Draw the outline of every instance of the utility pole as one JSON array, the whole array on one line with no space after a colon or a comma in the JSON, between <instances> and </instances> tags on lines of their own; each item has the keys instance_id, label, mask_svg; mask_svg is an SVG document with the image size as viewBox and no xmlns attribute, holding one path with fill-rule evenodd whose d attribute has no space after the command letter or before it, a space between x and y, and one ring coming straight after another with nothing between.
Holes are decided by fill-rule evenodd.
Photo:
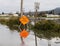
<instances>
[{"instance_id":1,"label":"utility pole","mask_svg":"<svg viewBox=\"0 0 60 46\"><path fill-rule=\"evenodd\" d=\"M20 8L21 16L23 16L23 0L21 0L21 4ZM22 36L21 38L21 42L24 43Z\"/></svg>"},{"instance_id":2,"label":"utility pole","mask_svg":"<svg viewBox=\"0 0 60 46\"><path fill-rule=\"evenodd\" d=\"M39 8L39 4L41 3L35 2L35 18L34 22L36 23L36 19L38 14L38 12L37 12ZM37 46L37 39L36 32L34 32L35 36L35 45Z\"/></svg>"},{"instance_id":3,"label":"utility pole","mask_svg":"<svg viewBox=\"0 0 60 46\"><path fill-rule=\"evenodd\" d=\"M23 0L21 0L21 7L20 12L21 10L21 17L23 14Z\"/></svg>"}]
</instances>

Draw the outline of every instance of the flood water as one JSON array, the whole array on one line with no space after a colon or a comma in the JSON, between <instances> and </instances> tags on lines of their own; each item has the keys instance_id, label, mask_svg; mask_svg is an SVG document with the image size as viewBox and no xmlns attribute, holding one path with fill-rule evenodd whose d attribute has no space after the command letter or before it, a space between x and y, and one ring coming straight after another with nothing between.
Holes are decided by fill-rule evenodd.
<instances>
[{"instance_id":1,"label":"flood water","mask_svg":"<svg viewBox=\"0 0 60 46\"><path fill-rule=\"evenodd\" d=\"M16 31L11 31L7 26L3 25L0 24L0 46L19 46L20 44L20 40L19 33Z\"/></svg>"},{"instance_id":2,"label":"flood water","mask_svg":"<svg viewBox=\"0 0 60 46\"><path fill-rule=\"evenodd\" d=\"M35 40L34 42L35 38L33 37L35 37L33 32L30 32L29 36L28 37L24 39L24 44L22 44L20 39L19 32L15 31L11 31L6 25L1 25L0 23L0 46L35 46ZM44 39L37 38L38 44L38 46L48 46L48 40ZM55 37L53 40L52 38L51 42L50 40L51 46L60 46L60 43L56 44L55 41L57 41ZM60 40L60 39L58 40L59 42Z\"/></svg>"}]
</instances>

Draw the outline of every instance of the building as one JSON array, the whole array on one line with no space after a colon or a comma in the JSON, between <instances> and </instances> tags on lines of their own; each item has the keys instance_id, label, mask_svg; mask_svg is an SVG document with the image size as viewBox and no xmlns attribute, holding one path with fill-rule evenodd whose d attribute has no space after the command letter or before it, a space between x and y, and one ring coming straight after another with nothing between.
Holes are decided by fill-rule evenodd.
<instances>
[{"instance_id":1,"label":"building","mask_svg":"<svg viewBox=\"0 0 60 46\"><path fill-rule=\"evenodd\" d=\"M47 14L45 15L48 17L60 17L59 15Z\"/></svg>"}]
</instances>

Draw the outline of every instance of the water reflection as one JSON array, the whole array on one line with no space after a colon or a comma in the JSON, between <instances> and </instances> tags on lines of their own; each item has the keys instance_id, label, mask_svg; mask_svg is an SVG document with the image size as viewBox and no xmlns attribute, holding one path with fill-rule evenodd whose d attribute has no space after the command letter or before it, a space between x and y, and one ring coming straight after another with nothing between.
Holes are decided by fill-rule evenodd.
<instances>
[{"instance_id":1,"label":"water reflection","mask_svg":"<svg viewBox=\"0 0 60 46\"><path fill-rule=\"evenodd\" d=\"M0 46L20 46L20 40L19 33L16 31L10 31L10 30L7 26L3 25L0 24Z\"/></svg>"},{"instance_id":2,"label":"water reflection","mask_svg":"<svg viewBox=\"0 0 60 46\"><path fill-rule=\"evenodd\" d=\"M35 42L34 39L35 41L34 34L33 32L30 32L30 35L25 39L24 40L24 44L21 43L20 37L18 32L16 31L12 31L5 25L1 25L0 23L0 46L35 46ZM37 37L38 45L39 46L48 46L48 40L44 39L40 40L41 39ZM60 46L60 43L58 44L53 43L56 41L56 38L55 38L51 40L51 46ZM59 41L60 41L60 40L59 39Z\"/></svg>"}]
</instances>

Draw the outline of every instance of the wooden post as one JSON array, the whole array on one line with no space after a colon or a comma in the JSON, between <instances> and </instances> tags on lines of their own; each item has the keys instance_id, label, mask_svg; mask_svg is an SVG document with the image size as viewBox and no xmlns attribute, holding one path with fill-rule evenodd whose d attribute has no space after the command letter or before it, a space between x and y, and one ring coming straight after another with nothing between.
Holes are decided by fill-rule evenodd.
<instances>
[{"instance_id":1,"label":"wooden post","mask_svg":"<svg viewBox=\"0 0 60 46\"><path fill-rule=\"evenodd\" d=\"M38 14L37 10L39 9L39 3L37 2L35 2L35 20L34 20L36 24ZM36 32L34 32L35 36L35 45L37 46L37 37Z\"/></svg>"},{"instance_id":2,"label":"wooden post","mask_svg":"<svg viewBox=\"0 0 60 46\"><path fill-rule=\"evenodd\" d=\"M37 39L36 32L34 32L35 36L35 45L37 46ZM37 14L37 10L36 8L35 19L35 24L36 22Z\"/></svg>"},{"instance_id":3,"label":"wooden post","mask_svg":"<svg viewBox=\"0 0 60 46\"><path fill-rule=\"evenodd\" d=\"M21 7L20 12L21 10L21 17L23 14L23 0L21 0Z\"/></svg>"},{"instance_id":4,"label":"wooden post","mask_svg":"<svg viewBox=\"0 0 60 46\"><path fill-rule=\"evenodd\" d=\"M20 12L21 10L21 17L23 14L23 0L21 0L21 7ZM21 38L21 42L24 43L22 36Z\"/></svg>"},{"instance_id":5,"label":"wooden post","mask_svg":"<svg viewBox=\"0 0 60 46\"><path fill-rule=\"evenodd\" d=\"M34 32L35 36L35 46L37 46L37 39L36 32ZM37 13L37 9L35 9L35 20L34 20L36 24Z\"/></svg>"}]
</instances>

